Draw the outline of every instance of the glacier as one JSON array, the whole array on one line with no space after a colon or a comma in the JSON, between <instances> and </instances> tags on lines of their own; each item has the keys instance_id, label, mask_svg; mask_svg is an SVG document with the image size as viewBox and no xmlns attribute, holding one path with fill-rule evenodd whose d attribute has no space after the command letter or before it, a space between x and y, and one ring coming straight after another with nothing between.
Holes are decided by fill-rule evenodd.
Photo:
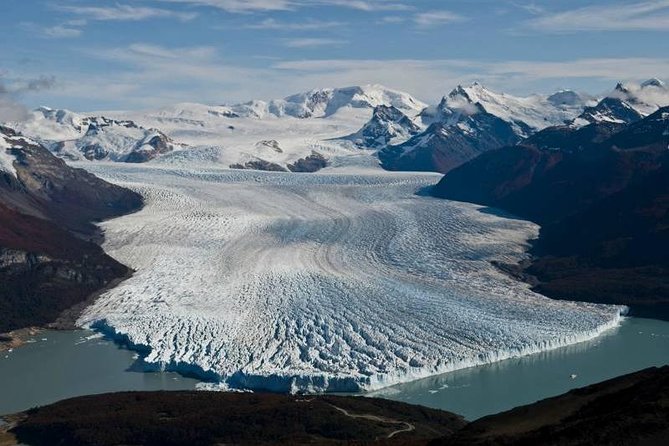
<instances>
[{"instance_id":1,"label":"glacier","mask_svg":"<svg viewBox=\"0 0 669 446\"><path fill-rule=\"evenodd\" d=\"M529 241L539 234L536 224L495 214L475 205L430 198L417 193L441 178L435 174L384 172L362 155L349 157L314 175L230 170L214 163L182 164L175 162L123 165L106 162L86 163L84 167L103 178L139 191L147 202L142 211L102 223L107 253L137 271L132 277L106 293L82 313L78 324L96 329L142 352L147 370L168 370L197 375L224 388L289 392L350 392L375 389L460 368L537 352L590 339L618 324L625 308L547 299L494 268L490 261L517 262L524 258Z\"/></svg>"}]
</instances>

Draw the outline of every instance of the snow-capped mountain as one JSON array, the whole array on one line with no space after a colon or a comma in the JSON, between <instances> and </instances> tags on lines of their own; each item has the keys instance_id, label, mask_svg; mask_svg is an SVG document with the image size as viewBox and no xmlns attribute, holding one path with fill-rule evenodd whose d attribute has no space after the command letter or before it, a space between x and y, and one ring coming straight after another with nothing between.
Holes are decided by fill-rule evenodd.
<instances>
[{"instance_id":1,"label":"snow-capped mountain","mask_svg":"<svg viewBox=\"0 0 669 446\"><path fill-rule=\"evenodd\" d=\"M392 143L400 143L406 140L420 132L421 127L399 109L393 106L380 105L375 108L371 119L357 132L346 137L360 147L367 148L380 148Z\"/></svg>"},{"instance_id":2,"label":"snow-capped mountain","mask_svg":"<svg viewBox=\"0 0 669 446\"><path fill-rule=\"evenodd\" d=\"M17 179L18 175L15 165L18 161L16 154L14 152L14 147L26 142L26 139L17 134L11 129L6 127L0 126L0 175L6 176L9 181L13 181L12 178Z\"/></svg>"},{"instance_id":3,"label":"snow-capped mountain","mask_svg":"<svg viewBox=\"0 0 669 446\"><path fill-rule=\"evenodd\" d=\"M509 123L513 126L515 132L521 137L525 137L532 133L549 126L560 125L577 116L583 109L590 99L589 97L570 90L563 90L550 96L533 95L526 97L518 97L508 94L491 91L476 81L469 87L458 86L442 99L437 107L429 107L421 113L421 119L427 123L440 122L451 124L457 123L461 114L472 114L480 109Z\"/></svg>"},{"instance_id":4,"label":"snow-capped mountain","mask_svg":"<svg viewBox=\"0 0 669 446\"><path fill-rule=\"evenodd\" d=\"M340 88L332 88L316 89L292 95L285 98L268 101L255 100L239 104L221 106L212 113L223 117L234 118L248 118L291 117L303 119L328 117L333 115L343 108L371 109L380 105L391 106L411 114L415 114L427 106L407 93L389 89L380 85L365 85Z\"/></svg>"},{"instance_id":5,"label":"snow-capped mountain","mask_svg":"<svg viewBox=\"0 0 669 446\"><path fill-rule=\"evenodd\" d=\"M577 116L589 100L589 97L570 90L562 90L550 96L535 95L523 98L501 93L493 92L477 82L468 87L458 86L442 99L438 105L424 109L419 116L422 122L430 125L424 132L399 145L382 148L378 155L383 167L395 170L420 170L446 172L483 152L509 144L514 144L539 130L550 126L561 125Z\"/></svg>"},{"instance_id":6,"label":"snow-capped mountain","mask_svg":"<svg viewBox=\"0 0 669 446\"><path fill-rule=\"evenodd\" d=\"M392 107L409 116L416 116L426 105L408 94L376 85L314 90L271 101L255 101L234 105L209 105L193 103L181 103L155 110L132 112L105 112L104 115L120 120L129 119L147 128L158 128L173 140L188 144L189 148L162 156L158 162L168 163L181 162L187 157L191 162L214 163L230 166L257 169L279 170L283 171L321 166L333 157L359 155L359 149L350 143L342 143L342 137L355 133L371 118L375 107L380 106Z\"/></svg>"},{"instance_id":7,"label":"snow-capped mountain","mask_svg":"<svg viewBox=\"0 0 669 446\"><path fill-rule=\"evenodd\" d=\"M562 90L550 95L515 96L491 91L479 83L455 88L436 105L428 106L408 94L376 85L317 89L270 101L257 100L235 105L212 105L184 103L149 111L79 113L43 108L36 110L31 120L13 125L22 133L35 139L63 158L78 160L102 160L142 162L156 158L163 163L199 162L246 168L288 171L296 165L311 168L331 164L333 160L362 156L357 149L366 147L378 149L383 166L391 169L445 171L472 157L503 144L513 144L547 127L569 124L579 126L598 121L627 122L637 120L669 102L669 94L662 80L652 79L639 85L622 84L598 103L590 96L570 90Z\"/></svg>"},{"instance_id":8,"label":"snow-capped mountain","mask_svg":"<svg viewBox=\"0 0 669 446\"><path fill-rule=\"evenodd\" d=\"M572 125L577 126L582 126L590 124L603 122L616 123L629 123L637 121L643 118L643 115L626 101L616 97L606 97L594 106L586 107L584 112L573 121Z\"/></svg>"},{"instance_id":9,"label":"snow-capped mountain","mask_svg":"<svg viewBox=\"0 0 669 446\"><path fill-rule=\"evenodd\" d=\"M561 90L549 96L536 95L525 97L520 97L494 92L477 83L467 87L459 86L445 96L437 106L427 108L420 113L420 118L424 123L439 124L429 126L425 132L400 145L384 147L378 154L383 167L401 170L427 170L445 172L485 151L501 147L500 143L513 144L546 128L568 125L579 127L601 122L620 124L635 122L652 113L662 106L669 105L669 91L661 80L651 79L640 84L618 84L612 92L598 102L590 96L569 90ZM509 138L507 126L495 121L493 117L508 124L516 138Z\"/></svg>"},{"instance_id":10,"label":"snow-capped mountain","mask_svg":"<svg viewBox=\"0 0 669 446\"><path fill-rule=\"evenodd\" d=\"M669 91L664 82L656 78L652 78L640 84L628 83L618 83L613 91L595 105L590 107L586 107L582 114L572 121L572 125L581 126L601 122L607 122L621 124L628 124L639 120L655 112L658 108L669 105Z\"/></svg>"},{"instance_id":11,"label":"snow-capped mountain","mask_svg":"<svg viewBox=\"0 0 669 446\"><path fill-rule=\"evenodd\" d=\"M485 111L479 103L466 110L454 113L448 109L443 110L452 114L442 121L437 121L432 124L422 133L410 139L403 144L387 146L377 153L383 167L390 170L409 170L446 172L486 151L519 142L521 138L516 131L518 127L511 123Z\"/></svg>"},{"instance_id":12,"label":"snow-capped mountain","mask_svg":"<svg viewBox=\"0 0 669 446\"><path fill-rule=\"evenodd\" d=\"M32 119L14 125L17 129L41 142L54 153L62 157L74 160L105 160L129 162L144 162L183 146L177 143L157 129L143 127L130 120L124 119L113 119L102 116L81 115L67 110L56 110L45 107L41 107L33 112Z\"/></svg>"}]
</instances>

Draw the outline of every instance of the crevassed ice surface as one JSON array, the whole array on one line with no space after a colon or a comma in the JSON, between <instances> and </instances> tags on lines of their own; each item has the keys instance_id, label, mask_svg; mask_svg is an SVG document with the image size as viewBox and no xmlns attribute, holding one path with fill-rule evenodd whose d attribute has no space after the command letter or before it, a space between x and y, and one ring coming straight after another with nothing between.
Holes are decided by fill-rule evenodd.
<instances>
[{"instance_id":1,"label":"crevassed ice surface","mask_svg":"<svg viewBox=\"0 0 669 446\"><path fill-rule=\"evenodd\" d=\"M476 206L415 195L423 187L435 183L439 177L431 174L400 174L361 169L350 175L331 168L316 174L269 173L188 167L89 164L86 168L103 177L142 192L147 204L141 212L105 222L107 253L137 270L133 277L107 293L86 311L79 322L111 333L147 350L146 363L166 369L199 373L228 387L288 391L349 391L371 389L468 366L552 348L591 338L619 322L619 307L550 300L530 291L527 286L503 275L490 265L490 260L517 261L523 256L527 240L536 236L538 228L532 223L491 215Z\"/></svg>"}]
</instances>

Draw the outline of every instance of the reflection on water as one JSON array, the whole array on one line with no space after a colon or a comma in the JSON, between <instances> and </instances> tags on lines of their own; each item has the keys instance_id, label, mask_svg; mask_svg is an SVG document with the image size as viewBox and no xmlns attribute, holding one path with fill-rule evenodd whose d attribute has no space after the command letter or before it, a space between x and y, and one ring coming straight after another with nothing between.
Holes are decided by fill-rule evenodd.
<instances>
[{"instance_id":1,"label":"reflection on water","mask_svg":"<svg viewBox=\"0 0 669 446\"><path fill-rule=\"evenodd\" d=\"M626 318L621 326L592 341L520 358L507 360L484 366L457 371L383 389L369 394L371 396L387 398L447 410L461 414L470 420L563 393L573 388L580 387L651 366L669 364L669 322L648 319Z\"/></svg>"}]
</instances>

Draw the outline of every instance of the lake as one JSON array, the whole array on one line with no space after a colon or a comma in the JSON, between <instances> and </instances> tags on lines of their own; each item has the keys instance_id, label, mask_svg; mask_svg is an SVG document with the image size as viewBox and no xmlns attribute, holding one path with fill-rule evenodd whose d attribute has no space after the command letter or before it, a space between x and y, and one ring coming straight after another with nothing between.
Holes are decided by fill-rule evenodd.
<instances>
[{"instance_id":1,"label":"lake","mask_svg":"<svg viewBox=\"0 0 669 446\"><path fill-rule=\"evenodd\" d=\"M570 389L583 386L655 365L669 364L669 323L652 319L626 318L619 327L594 340L542 353L449 373L379 390L367 395L402 401L452 411L473 419L565 392ZM19 411L65 398L87 394L129 390L173 390L194 389L199 381L172 373L141 373L141 360L136 353L120 347L90 331L78 330L74 331L44 331L35 336L30 343L13 351L0 353L0 414Z\"/></svg>"}]
</instances>

